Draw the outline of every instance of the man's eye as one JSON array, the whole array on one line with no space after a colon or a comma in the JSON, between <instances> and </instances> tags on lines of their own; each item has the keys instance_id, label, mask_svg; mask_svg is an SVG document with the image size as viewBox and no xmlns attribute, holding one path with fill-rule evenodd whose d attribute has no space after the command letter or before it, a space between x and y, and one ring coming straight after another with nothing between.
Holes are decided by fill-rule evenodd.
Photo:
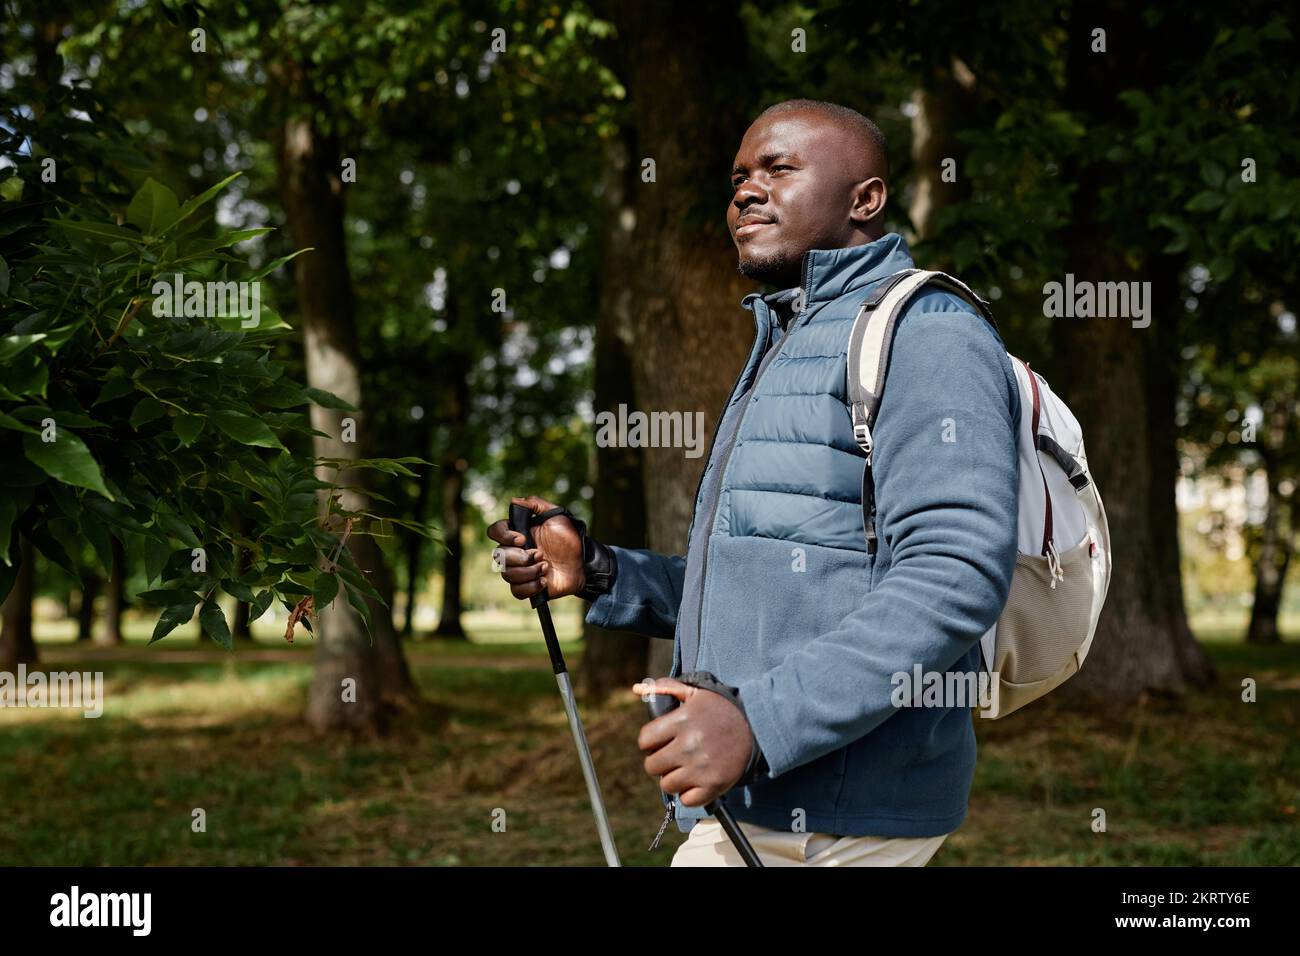
<instances>
[{"instance_id":1,"label":"man's eye","mask_svg":"<svg viewBox=\"0 0 1300 956\"><path fill-rule=\"evenodd\" d=\"M789 165L779 164L771 167L773 171L786 170L791 170L795 167Z\"/></svg>"}]
</instances>

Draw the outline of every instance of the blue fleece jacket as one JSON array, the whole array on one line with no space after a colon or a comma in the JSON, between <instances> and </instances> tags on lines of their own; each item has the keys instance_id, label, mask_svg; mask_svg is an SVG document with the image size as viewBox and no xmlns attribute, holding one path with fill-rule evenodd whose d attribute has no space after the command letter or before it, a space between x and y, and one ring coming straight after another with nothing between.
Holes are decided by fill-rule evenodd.
<instances>
[{"instance_id":1,"label":"blue fleece jacket","mask_svg":"<svg viewBox=\"0 0 1300 956\"><path fill-rule=\"evenodd\" d=\"M890 234L863 246L808 252L803 265L802 304L783 335L771 296L748 295L741 304L755 313L756 339L719 424L696 500L686 556L613 547L619 569L612 590L593 602L586 619L597 626L675 638L673 675L704 669L737 688L769 770L763 778L723 797L737 818L770 827L846 835L929 836L952 832L964 818L977 751L969 706L896 707L891 700L898 674L978 671L979 641L1005 605L1016 556L1019 396L1012 368L998 334L960 298L934 289L919 294L898 323L887 380L872 437L879 548L869 554L862 530L861 489L864 458L854 439L846 396L845 354L853 318L875 283L913 264L903 238ZM704 810L677 806L678 828L688 830Z\"/></svg>"}]
</instances>

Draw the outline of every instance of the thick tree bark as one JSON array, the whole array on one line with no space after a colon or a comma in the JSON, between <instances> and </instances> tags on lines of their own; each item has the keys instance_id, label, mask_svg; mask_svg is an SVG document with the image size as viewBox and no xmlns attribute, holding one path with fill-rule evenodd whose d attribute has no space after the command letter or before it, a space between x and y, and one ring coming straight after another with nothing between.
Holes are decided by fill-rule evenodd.
<instances>
[{"instance_id":1,"label":"thick tree bark","mask_svg":"<svg viewBox=\"0 0 1300 956\"><path fill-rule=\"evenodd\" d=\"M618 288L611 291L614 313L627 316L634 391L639 411L703 412L711 436L754 338L753 317L738 304L754 286L738 274L736 253L724 224L730 193L723 184L743 134L750 122L746 37L736 7L674 1L651 4L604 3L600 10L618 27L617 69L628 91L634 144L630 159L635 175L625 203L630 213L620 219L629 230L636 265L604 277ZM642 448L646 482L647 546L659 552L684 554L696 489L707 457L687 458L681 448ZM652 641L646 674L666 674L671 664L670 641ZM640 172L645 159L655 160L655 182L643 182Z\"/></svg>"},{"instance_id":2,"label":"thick tree bark","mask_svg":"<svg viewBox=\"0 0 1300 956\"><path fill-rule=\"evenodd\" d=\"M1177 463L1174 441L1174 376L1180 304L1176 275L1164 259L1148 260L1146 273L1135 272L1106 234L1111 226L1095 218L1106 173L1095 165L1070 170L1077 187L1067 239L1066 269L1082 281L1151 282L1152 321L1148 328L1134 328L1127 317L1055 319L1056 353L1066 357L1062 390L1087 435L1089 462L1105 501L1112 537L1113 574L1108 598L1087 664L1065 688L1072 694L1114 701L1131 700L1147 689L1174 691L1207 684L1213 675L1207 657L1189 632L1182 598L1174 491ZM1150 39L1126 13L1071 23L1067 101L1086 124L1112 121L1120 109L1116 93L1141 81L1122 66ZM1109 53L1101 56L1090 51L1092 25L1106 27Z\"/></svg>"},{"instance_id":3,"label":"thick tree bark","mask_svg":"<svg viewBox=\"0 0 1300 956\"><path fill-rule=\"evenodd\" d=\"M10 554L21 562L10 592L0 607L0 672L13 673L19 663L34 664L38 658L33 629L32 603L35 595L35 551L27 537L22 535L17 555Z\"/></svg>"},{"instance_id":4,"label":"thick tree bark","mask_svg":"<svg viewBox=\"0 0 1300 956\"><path fill-rule=\"evenodd\" d=\"M352 294L345 248L340 154L336 143L307 116L290 113L282 128L278 151L281 196L295 245L315 250L294 260L298 304L303 323L308 384L333 393L361 410L354 412L311 406L311 424L326 435L313 438L316 457L357 459L366 433ZM383 698L409 698L415 692L388 609L371 606L373 641L359 615L341 594L328 608L318 609L315 671L305 715L310 726L319 731L342 729L375 730L384 727ZM353 535L348 545L359 566L381 593L392 591L380 550L370 537ZM320 468L320 478L338 483L342 507L354 511L366 509L367 498L358 490L363 476L348 468L335 476L330 468ZM290 111L312 101L303 78L291 64L280 73ZM355 701L345 700L343 689L347 678L355 682ZM345 419L351 419L356 440L345 440Z\"/></svg>"},{"instance_id":5,"label":"thick tree bark","mask_svg":"<svg viewBox=\"0 0 1300 956\"><path fill-rule=\"evenodd\" d=\"M1254 563L1255 577L1254 597L1246 639L1251 644L1278 644L1281 640L1278 621L1284 585L1293 553L1290 529L1283 515L1285 501L1275 469L1266 467L1268 497L1259 550Z\"/></svg>"},{"instance_id":6,"label":"thick tree bark","mask_svg":"<svg viewBox=\"0 0 1300 956\"><path fill-rule=\"evenodd\" d=\"M624 293L626 278L637 271L633 225L636 211L628 198L639 182L638 167L630 162L626 140L620 137L608 146L604 193L602 286L595 333L594 408L599 411L616 410L620 404L637 409L631 351L635 317L632 299ZM645 492L640 448L596 447L594 457L594 501L589 533L598 540L628 548L646 548ZM627 632L613 632L583 623L584 653L577 673L582 692L597 700L646 676L651 638Z\"/></svg>"},{"instance_id":7,"label":"thick tree bark","mask_svg":"<svg viewBox=\"0 0 1300 956\"><path fill-rule=\"evenodd\" d=\"M125 551L120 541L114 536L111 543L111 568L107 588L104 612L104 628L95 638L95 643L106 646L115 646L124 643L122 621L125 608L125 579L128 573Z\"/></svg>"}]
</instances>

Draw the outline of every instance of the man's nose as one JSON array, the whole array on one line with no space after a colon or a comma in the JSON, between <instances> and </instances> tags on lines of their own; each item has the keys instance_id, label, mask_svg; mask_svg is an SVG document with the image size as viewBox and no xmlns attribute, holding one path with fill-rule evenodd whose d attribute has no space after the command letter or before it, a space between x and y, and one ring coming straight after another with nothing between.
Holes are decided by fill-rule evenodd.
<instances>
[{"instance_id":1,"label":"man's nose","mask_svg":"<svg viewBox=\"0 0 1300 956\"><path fill-rule=\"evenodd\" d=\"M749 206L766 202L768 193L765 188L757 184L751 179L740 185L735 194L733 203L742 214Z\"/></svg>"}]
</instances>

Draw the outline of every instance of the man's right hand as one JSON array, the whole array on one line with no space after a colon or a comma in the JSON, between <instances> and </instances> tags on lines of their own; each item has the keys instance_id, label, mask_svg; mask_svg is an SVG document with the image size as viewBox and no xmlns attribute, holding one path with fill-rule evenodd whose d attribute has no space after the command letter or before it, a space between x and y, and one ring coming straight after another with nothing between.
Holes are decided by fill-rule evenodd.
<instances>
[{"instance_id":1,"label":"man's right hand","mask_svg":"<svg viewBox=\"0 0 1300 956\"><path fill-rule=\"evenodd\" d=\"M500 577L511 586L511 593L518 599L528 599L545 589L550 599L578 593L585 585L584 560L581 536L577 528L565 515L557 515L530 529L536 547L524 549L525 536L510 530L506 519L498 520L487 528L487 536L502 546L493 552L494 564L503 569ZM536 496L512 499L512 503L525 505L536 515L557 506Z\"/></svg>"}]
</instances>

